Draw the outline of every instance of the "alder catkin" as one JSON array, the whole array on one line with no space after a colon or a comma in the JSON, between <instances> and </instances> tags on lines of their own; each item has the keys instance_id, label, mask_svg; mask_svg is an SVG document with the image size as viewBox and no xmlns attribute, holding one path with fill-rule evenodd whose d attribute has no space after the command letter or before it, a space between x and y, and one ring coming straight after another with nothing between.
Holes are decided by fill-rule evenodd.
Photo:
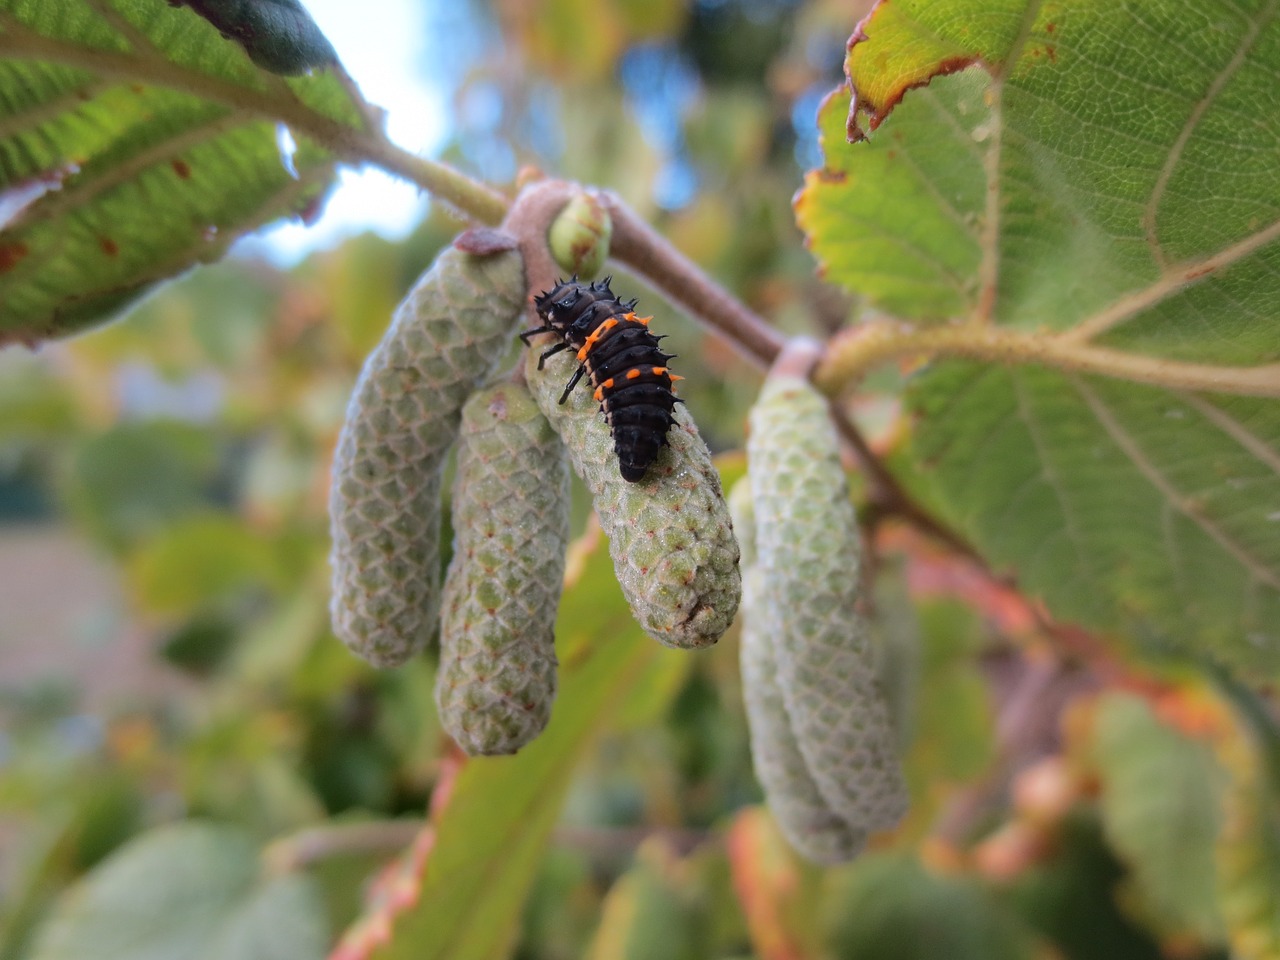
<instances>
[{"instance_id":1,"label":"alder catkin","mask_svg":"<svg viewBox=\"0 0 1280 960\"><path fill-rule=\"evenodd\" d=\"M906 809L907 793L886 706L878 684L867 625L856 609L859 585L860 536L825 399L803 378L777 375L769 377L750 416L750 435L747 447L763 605L776 632L776 676L799 749L826 805L859 835L894 826Z\"/></svg>"},{"instance_id":2,"label":"alder catkin","mask_svg":"<svg viewBox=\"0 0 1280 960\"><path fill-rule=\"evenodd\" d=\"M451 247L442 252L400 305L383 340L368 357L353 390L335 452L330 497L333 588L331 611L334 632L355 652L377 666L397 666L421 650L434 633L439 611L440 554L439 549L441 473L447 452L456 438L462 404L499 362L515 330L526 297L522 257L512 250L479 257Z\"/></svg>"},{"instance_id":3,"label":"alder catkin","mask_svg":"<svg viewBox=\"0 0 1280 960\"><path fill-rule=\"evenodd\" d=\"M828 865L848 861L857 855L865 844L866 832L852 829L825 802L805 762L793 732L778 679L775 644L782 627L776 618L778 611L765 603L764 574L756 562L754 547L755 527L749 480L745 478L737 483L728 497L734 526L743 549L743 598L741 610L740 664L753 767L775 821L793 848L814 862Z\"/></svg>"},{"instance_id":4,"label":"alder catkin","mask_svg":"<svg viewBox=\"0 0 1280 960\"><path fill-rule=\"evenodd\" d=\"M641 482L629 482L621 478L610 429L588 389L573 391L563 405L557 401L578 363L569 352L548 358L542 371L537 370L539 350L535 347L527 356L526 375L536 402L565 442L573 467L590 491L602 528L608 537L617 577L637 621L650 636L667 646L686 649L704 647L716 642L732 622L741 597L739 551L718 476L707 448L683 406L677 406L666 444Z\"/></svg>"},{"instance_id":5,"label":"alder catkin","mask_svg":"<svg viewBox=\"0 0 1280 960\"><path fill-rule=\"evenodd\" d=\"M475 394L464 407L453 500L454 552L444 586L441 632L441 655L435 695L444 727L468 755L512 754L539 734L549 720L556 689L555 621L562 585L569 530L569 472L563 444L523 386L507 382Z\"/></svg>"}]
</instances>

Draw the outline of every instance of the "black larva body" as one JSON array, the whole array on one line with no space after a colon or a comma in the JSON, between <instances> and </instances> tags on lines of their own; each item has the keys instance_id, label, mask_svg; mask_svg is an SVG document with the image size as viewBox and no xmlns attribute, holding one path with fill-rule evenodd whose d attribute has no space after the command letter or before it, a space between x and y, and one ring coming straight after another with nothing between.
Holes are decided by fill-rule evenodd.
<instances>
[{"instance_id":1,"label":"black larva body","mask_svg":"<svg viewBox=\"0 0 1280 960\"><path fill-rule=\"evenodd\" d=\"M566 349L575 348L580 365L558 401L563 404L584 375L588 378L611 430L622 478L632 483L641 480L667 440L667 433L674 421L672 411L679 400L674 395L673 382L682 378L672 375L664 364L673 357L660 350L659 337L648 331L649 318L638 318L633 311L637 301L622 302L610 291L610 278L587 285L575 279L559 282L550 292L535 296L535 307L545 325L520 334L522 341L541 333L553 333L562 339L539 357L539 370L546 358Z\"/></svg>"}]
</instances>

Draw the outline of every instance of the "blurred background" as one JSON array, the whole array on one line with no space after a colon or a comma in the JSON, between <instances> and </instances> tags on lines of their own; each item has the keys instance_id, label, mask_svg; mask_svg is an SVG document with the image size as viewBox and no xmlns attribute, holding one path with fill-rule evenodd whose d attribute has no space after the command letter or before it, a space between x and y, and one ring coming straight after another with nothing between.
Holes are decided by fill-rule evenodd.
<instances>
[{"instance_id":1,"label":"blurred background","mask_svg":"<svg viewBox=\"0 0 1280 960\"><path fill-rule=\"evenodd\" d=\"M449 751L434 719L432 659L378 673L353 657L328 632L327 462L354 377L402 294L459 227L447 212L382 174L348 171L316 225L287 224L242 242L227 260L169 284L116 324L67 342L0 353L0 960L19 960L58 893L143 829L185 818L237 823L265 842L318 823L421 816ZM605 956L609 924L647 932L628 956L728 957L760 954L760 922L781 930L769 957L1140 957L1221 955L1198 938L1136 921L1110 892L1125 870L1104 839L1085 774L1069 773L1056 707L1095 683L1085 672L1054 673L1037 689L1024 650L1042 642L1027 611L903 535L884 545L876 603L887 675L901 686L899 722L915 804L907 825L856 870L823 875L791 861L756 809L732 638L698 657L676 654L655 720L611 737L578 768L562 823L524 915L518 957ZM309 0L307 4L397 141L504 188L527 166L614 189L721 283L786 331L827 333L845 324L857 305L817 280L789 204L805 170L821 162L813 119L820 99L840 82L845 40L868 4L862 0L498 0L475 2ZM665 318L702 432L732 472L759 374L630 279L613 286ZM318 864L332 931L356 918L366 879L392 848ZM1038 690L1043 708L1008 756L998 757L994 712L1009 690ZM875 437L892 446L892 375L879 399L872 384L857 413ZM959 862L945 842L979 832L995 838L982 859ZM784 883L770 919L751 909L753 864L761 885ZM1021 772L1023 800L1008 806L1008 774ZM1054 844L1026 824L1052 818Z\"/></svg>"}]
</instances>

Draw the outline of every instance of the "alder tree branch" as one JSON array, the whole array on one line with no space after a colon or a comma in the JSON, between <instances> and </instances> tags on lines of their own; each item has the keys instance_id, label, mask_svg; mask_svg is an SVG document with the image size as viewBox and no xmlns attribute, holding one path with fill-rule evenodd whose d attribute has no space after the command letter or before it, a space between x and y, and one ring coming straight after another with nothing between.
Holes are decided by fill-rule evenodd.
<instances>
[{"instance_id":1,"label":"alder tree branch","mask_svg":"<svg viewBox=\"0 0 1280 960\"><path fill-rule=\"evenodd\" d=\"M189 93L226 106L230 118L286 124L294 134L328 149L339 160L353 165L372 164L410 181L473 220L492 225L504 221L512 207L508 197L446 165L416 155L392 143L381 129L379 110L366 101L340 65L334 68L362 120L355 126L307 107L284 82L259 87L237 84L172 62L137 34L130 35L131 52L85 47L36 34L12 16L0 14L0 56L17 60L39 60L85 70L109 81L145 83ZM839 397L876 366L905 357L960 357L1006 363L1031 363L1185 390L1280 397L1280 364L1252 367L1231 367L1164 360L1082 343L1075 330L1052 335L1026 333L974 322L923 328L880 320L838 335L829 341L812 379L829 397ZM614 224L611 254L763 370L776 358L786 339L765 320L720 286L611 192L602 194ZM963 556L982 561L966 541L939 521L908 494L838 404L831 405L836 426L868 478L868 521L897 516ZM537 211L527 205L521 217L549 222L550 212L578 187L558 180L537 185ZM544 243L522 243L532 285L552 282ZM1238 246L1247 251L1280 229L1274 224ZM1106 316L1108 326L1124 318ZM1137 307L1127 303L1125 316ZM520 230L529 237L528 222Z\"/></svg>"},{"instance_id":2,"label":"alder tree branch","mask_svg":"<svg viewBox=\"0 0 1280 960\"><path fill-rule=\"evenodd\" d=\"M635 213L615 194L608 192L603 195L613 223L611 256L654 286L690 316L717 333L760 369L765 370L776 360L787 339L765 320L724 289ZM897 516L964 556L980 561L978 554L965 540L918 504L898 481L838 404L831 404L831 414L839 432L868 479L868 506L873 522L885 516ZM819 383L815 384L830 396L836 392Z\"/></svg>"}]
</instances>

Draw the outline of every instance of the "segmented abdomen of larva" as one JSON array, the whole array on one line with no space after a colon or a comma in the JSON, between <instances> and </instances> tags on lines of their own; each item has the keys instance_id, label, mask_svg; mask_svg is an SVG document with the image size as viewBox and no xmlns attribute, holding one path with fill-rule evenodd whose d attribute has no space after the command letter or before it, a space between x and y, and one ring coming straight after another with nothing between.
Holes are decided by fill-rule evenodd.
<instances>
[{"instance_id":1,"label":"segmented abdomen of larva","mask_svg":"<svg viewBox=\"0 0 1280 960\"><path fill-rule=\"evenodd\" d=\"M675 402L670 374L664 364L667 357L659 348L657 340L632 314L633 319L615 318L620 322L595 343L585 359L589 377L612 433L621 475L628 481L640 481L666 441L666 434L673 422L672 412Z\"/></svg>"}]
</instances>

